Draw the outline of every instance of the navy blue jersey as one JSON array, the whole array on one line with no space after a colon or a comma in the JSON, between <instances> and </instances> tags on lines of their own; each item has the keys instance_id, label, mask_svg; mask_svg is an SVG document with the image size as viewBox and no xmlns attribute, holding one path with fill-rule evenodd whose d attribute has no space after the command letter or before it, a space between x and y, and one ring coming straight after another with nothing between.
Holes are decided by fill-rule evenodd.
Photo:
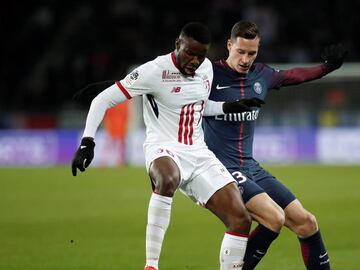
<instances>
[{"instance_id":1,"label":"navy blue jersey","mask_svg":"<svg viewBox=\"0 0 360 270\"><path fill-rule=\"evenodd\" d=\"M234 114L227 114L218 116L204 117L203 125L205 140L210 150L212 150L220 160L228 169L241 167L250 165L253 161L253 150L252 146L256 121L259 115L260 109L254 106L253 111ZM209 99L216 101L233 101L243 99L258 98L264 100L271 89L278 89L282 84L285 78L284 73L276 70L264 64L258 63L253 65L247 74L240 74L230 68L224 60L222 60L213 64L214 72L214 77L211 92Z\"/></svg>"}]
</instances>

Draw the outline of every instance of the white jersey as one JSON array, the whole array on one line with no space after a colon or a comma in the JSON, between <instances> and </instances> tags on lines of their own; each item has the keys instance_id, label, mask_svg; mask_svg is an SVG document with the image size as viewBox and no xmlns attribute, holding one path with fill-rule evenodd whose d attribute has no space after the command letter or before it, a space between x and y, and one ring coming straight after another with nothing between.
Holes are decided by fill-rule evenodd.
<instances>
[{"instance_id":1,"label":"white jersey","mask_svg":"<svg viewBox=\"0 0 360 270\"><path fill-rule=\"evenodd\" d=\"M206 58L197 70L194 76L186 76L181 73L176 66L176 60L173 52L159 57L138 67L117 84L126 97L129 98L139 95L143 95L143 111L147 134L145 144L164 143L174 143L197 146L204 146L205 144L201 125L205 102L207 101L209 96L213 77L212 63Z\"/></svg>"}]
</instances>

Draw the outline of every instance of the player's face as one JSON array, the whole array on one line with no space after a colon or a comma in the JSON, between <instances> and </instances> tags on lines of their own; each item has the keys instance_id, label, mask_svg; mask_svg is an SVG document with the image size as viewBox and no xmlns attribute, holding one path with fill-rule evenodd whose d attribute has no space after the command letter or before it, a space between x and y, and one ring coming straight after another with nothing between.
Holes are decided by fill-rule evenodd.
<instances>
[{"instance_id":1,"label":"player's face","mask_svg":"<svg viewBox=\"0 0 360 270\"><path fill-rule=\"evenodd\" d=\"M205 58L211 44L202 44L191 38L185 36L181 36L181 37L177 39L175 44L176 46L175 53L176 59L180 72L186 75L194 76L197 69L205 59Z\"/></svg>"},{"instance_id":2,"label":"player's face","mask_svg":"<svg viewBox=\"0 0 360 270\"><path fill-rule=\"evenodd\" d=\"M257 36L255 39L246 39L238 36L235 40L229 39L227 43L227 46L229 53L228 57L226 61L231 68L240 73L248 73L251 66L256 58L258 52L260 40Z\"/></svg>"}]
</instances>

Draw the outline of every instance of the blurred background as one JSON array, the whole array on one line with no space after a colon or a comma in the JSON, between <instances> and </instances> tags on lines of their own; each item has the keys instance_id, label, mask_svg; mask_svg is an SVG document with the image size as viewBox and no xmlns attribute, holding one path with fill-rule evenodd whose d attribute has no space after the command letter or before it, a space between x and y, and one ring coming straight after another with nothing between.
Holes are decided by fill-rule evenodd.
<instances>
[{"instance_id":1,"label":"blurred background","mask_svg":"<svg viewBox=\"0 0 360 270\"><path fill-rule=\"evenodd\" d=\"M227 57L226 42L233 24L240 19L252 20L259 25L261 33L261 46L257 61L267 63L276 68L285 68L321 63L320 55L324 46L340 41L349 49L350 53L343 67L321 80L272 92L259 118L254 151L257 160L274 163L307 162L330 163L360 163L360 38L357 28L359 21L357 12L360 8L360 1L290 1L232 0L184 1L173 3L162 1L127 0L109 1L49 1L7 1L0 9L0 28L2 40L0 44L0 166L46 166L69 163L78 144L85 122L88 105L76 103L72 98L75 92L91 82L113 79L122 79L132 67L174 50L174 41L183 25L190 21L201 21L209 26L213 34L213 43L209 56L212 61ZM136 98L107 115L98 137L94 165L113 166L126 164L143 165L142 143L144 139L144 128L142 120L141 101Z\"/></svg>"},{"instance_id":2,"label":"blurred background","mask_svg":"<svg viewBox=\"0 0 360 270\"><path fill-rule=\"evenodd\" d=\"M259 25L261 33L261 46L257 61L279 68L320 64L322 48L332 43L341 42L351 51L342 68L317 81L270 92L259 117L254 146L254 156L294 192L304 205L316 215L326 242L334 269L358 270L360 262L360 239L356 232L360 226L359 206L360 202L360 69L359 0L349 1L212 0L202 1L116 0L109 1L30 0L26 1L3 1L0 10L0 237L0 269L57 270L141 269L145 260L144 236L148 203L151 191L144 165L143 142L145 137L140 96L108 111L96 138L95 158L91 166L98 166L72 177L69 165L82 135L89 104L75 102L72 98L77 91L92 82L122 78L135 66L173 50L175 40L182 26L189 21L201 21L208 25L213 34L213 43L209 56L212 61L227 57L226 42L233 24L242 19L255 21ZM218 262L218 248L225 228L201 207L195 207L185 196L177 195L160 265L164 269L214 269ZM259 265L258 270L305 270L296 237L286 229Z\"/></svg>"}]
</instances>

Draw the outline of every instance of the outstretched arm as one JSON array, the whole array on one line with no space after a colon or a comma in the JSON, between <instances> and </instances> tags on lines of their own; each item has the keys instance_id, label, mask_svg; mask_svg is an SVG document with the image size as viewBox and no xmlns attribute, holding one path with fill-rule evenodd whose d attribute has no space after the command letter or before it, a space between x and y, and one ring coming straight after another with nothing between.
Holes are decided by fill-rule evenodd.
<instances>
[{"instance_id":1,"label":"outstretched arm","mask_svg":"<svg viewBox=\"0 0 360 270\"><path fill-rule=\"evenodd\" d=\"M324 63L320 65L312 67L302 68L295 68L287 70L282 71L283 80L282 84L283 86L300 84L301 83L318 79L335 70L341 67L346 56L348 52L340 45L332 45L325 48L321 56L324 61Z\"/></svg>"},{"instance_id":2,"label":"outstretched arm","mask_svg":"<svg viewBox=\"0 0 360 270\"><path fill-rule=\"evenodd\" d=\"M80 145L74 156L72 163L72 173L75 177L78 169L83 172L90 164L94 156L94 150L95 144L94 139L96 131L103 119L107 109L127 100L127 97L121 92L116 84L113 84L95 97L92 102L88 113L85 127L82 140Z\"/></svg>"},{"instance_id":3,"label":"outstretched arm","mask_svg":"<svg viewBox=\"0 0 360 270\"><path fill-rule=\"evenodd\" d=\"M282 86L295 85L305 82L310 81L321 78L322 77L329 73L329 71L324 63L320 65L312 67L294 68L282 71L282 75L284 79L283 78Z\"/></svg>"}]
</instances>

